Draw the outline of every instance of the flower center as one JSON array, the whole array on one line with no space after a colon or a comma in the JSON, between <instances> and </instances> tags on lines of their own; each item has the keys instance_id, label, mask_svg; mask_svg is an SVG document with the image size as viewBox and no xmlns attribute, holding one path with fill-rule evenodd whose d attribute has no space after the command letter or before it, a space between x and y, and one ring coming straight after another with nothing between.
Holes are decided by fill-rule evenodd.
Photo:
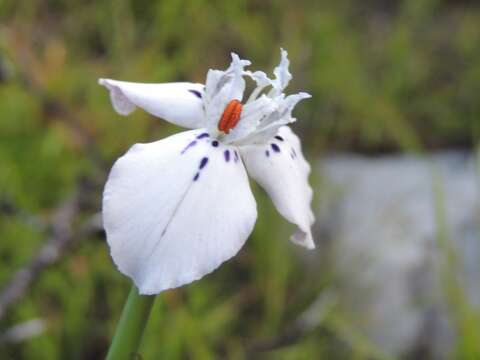
<instances>
[{"instance_id":1,"label":"flower center","mask_svg":"<svg viewBox=\"0 0 480 360\"><path fill-rule=\"evenodd\" d=\"M218 129L226 134L228 134L230 130L234 128L237 124L239 122L243 106L241 102L235 99L227 104L218 124Z\"/></svg>"}]
</instances>

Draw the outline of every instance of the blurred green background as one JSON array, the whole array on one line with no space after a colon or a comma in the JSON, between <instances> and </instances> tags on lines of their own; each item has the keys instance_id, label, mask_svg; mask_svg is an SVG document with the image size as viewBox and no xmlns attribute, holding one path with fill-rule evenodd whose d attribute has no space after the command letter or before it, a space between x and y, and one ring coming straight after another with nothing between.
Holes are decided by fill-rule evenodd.
<instances>
[{"instance_id":1,"label":"blurred green background","mask_svg":"<svg viewBox=\"0 0 480 360\"><path fill-rule=\"evenodd\" d=\"M73 232L79 232L100 208L100 192L111 164L134 143L157 140L180 130L139 110L127 118L115 114L105 89L97 85L97 78L104 77L141 82L203 81L208 68L226 68L232 50L253 62L253 68L271 71L278 62L280 46L288 50L293 78L289 91L307 90L314 96L294 110L298 121L293 128L304 140L307 157L312 163L322 154L333 151L352 151L370 154L397 152L420 152L449 147L472 148L480 132L480 5L478 1L428 0L385 1L241 0L87 1L73 0L18 1L0 0L0 291L18 270L27 265L55 230L57 208L75 199L75 214L71 222ZM370 344L334 311L320 327L295 341L295 345L257 354L261 340L284 336L309 303L336 281L328 271L328 258L317 267L305 267L287 240L289 227L277 213L264 193L255 189L260 216L252 237L238 256L201 281L178 290L166 292L156 302L141 350L145 359L263 358L268 359L366 359L390 357ZM18 343L0 343L0 359L97 359L105 354L130 284L113 266L102 232L92 231L74 241L56 263L42 271L25 293L0 319L0 332L22 322L40 318L47 324L44 333ZM316 261L319 255L306 255Z\"/></svg>"}]
</instances>

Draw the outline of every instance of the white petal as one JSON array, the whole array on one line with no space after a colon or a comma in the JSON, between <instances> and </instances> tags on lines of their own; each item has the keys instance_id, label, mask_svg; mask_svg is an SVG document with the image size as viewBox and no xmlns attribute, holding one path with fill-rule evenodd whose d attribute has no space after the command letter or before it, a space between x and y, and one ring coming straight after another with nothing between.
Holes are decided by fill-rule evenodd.
<instances>
[{"instance_id":1,"label":"white petal","mask_svg":"<svg viewBox=\"0 0 480 360\"><path fill-rule=\"evenodd\" d=\"M289 70L289 63L287 50L281 49L281 59L280 63L274 70L274 74L276 78L272 82L273 87L273 91L277 94L283 91L286 87L292 78L292 76Z\"/></svg>"},{"instance_id":2,"label":"white petal","mask_svg":"<svg viewBox=\"0 0 480 360\"><path fill-rule=\"evenodd\" d=\"M297 225L297 231L292 235L291 240L310 249L315 247L311 232L311 226L315 220L310 207L313 193L308 181L310 167L302 155L299 138L287 127L285 126L279 129L278 138L273 138L270 143L262 145L249 145L241 147L241 154L249 174L267 191L278 211L290 222Z\"/></svg>"},{"instance_id":3,"label":"white petal","mask_svg":"<svg viewBox=\"0 0 480 360\"><path fill-rule=\"evenodd\" d=\"M243 77L244 73L244 67L251 65L250 61L240 59L238 55L232 52L232 62L229 69L228 68L227 73L232 72L232 80L230 84L224 88L229 89L225 94L229 101L233 99L242 100L245 87L245 81Z\"/></svg>"},{"instance_id":4,"label":"white petal","mask_svg":"<svg viewBox=\"0 0 480 360\"><path fill-rule=\"evenodd\" d=\"M119 81L108 79L100 79L99 84L103 85L109 89L112 103L115 110L122 115L128 115L138 106L153 115L180 126L188 128L199 128L204 126L205 122L205 118L202 99L204 89L203 84L182 82L174 83L156 84L138 83Z\"/></svg>"},{"instance_id":5,"label":"white petal","mask_svg":"<svg viewBox=\"0 0 480 360\"><path fill-rule=\"evenodd\" d=\"M271 85L272 84L272 80L270 80L266 74L262 71L254 71L256 72L245 71L245 74L255 81L256 85L256 87L252 92L249 97L246 103L252 102L252 101L256 100L259 95L266 87Z\"/></svg>"},{"instance_id":6,"label":"white petal","mask_svg":"<svg viewBox=\"0 0 480 360\"><path fill-rule=\"evenodd\" d=\"M266 118L277 109L277 103L272 99L264 95L262 95L257 99L246 104L243 108L240 119L237 125L229 134L222 137L222 140L227 143L234 143L247 137L257 129L260 125L262 120Z\"/></svg>"},{"instance_id":7,"label":"white petal","mask_svg":"<svg viewBox=\"0 0 480 360\"><path fill-rule=\"evenodd\" d=\"M245 144L258 144L264 143L273 137L279 130L283 126L296 121L296 118L293 118L291 113L298 102L311 97L308 93L300 92L301 93L289 95L286 98L283 93L270 100L276 105L268 109L273 111L270 114L266 111L259 124L250 134L244 132L240 138L240 136L235 138L235 143L240 145Z\"/></svg>"},{"instance_id":8,"label":"white petal","mask_svg":"<svg viewBox=\"0 0 480 360\"><path fill-rule=\"evenodd\" d=\"M290 116L293 109L301 100L311 98L311 95L305 92L300 92L296 94L292 94L286 97L283 101L280 106L280 117L289 116Z\"/></svg>"},{"instance_id":9,"label":"white petal","mask_svg":"<svg viewBox=\"0 0 480 360\"><path fill-rule=\"evenodd\" d=\"M228 69L225 72L217 70L209 70L207 76L205 92L206 94L205 98L206 116L208 122L206 126L212 131L216 130L221 117L228 103L234 99L242 101L243 95L245 89L244 70L245 66L250 65L250 61L241 59L234 53L232 53L232 62Z\"/></svg>"},{"instance_id":10,"label":"white petal","mask_svg":"<svg viewBox=\"0 0 480 360\"><path fill-rule=\"evenodd\" d=\"M115 163L105 188L103 204L104 224L113 259L121 272L132 278L142 294L154 294L166 289L174 288L201 278L237 253L253 229L256 218L256 204L250 189L245 169L235 149L212 142L210 138L196 130L181 133L153 143L135 145Z\"/></svg>"},{"instance_id":11,"label":"white petal","mask_svg":"<svg viewBox=\"0 0 480 360\"><path fill-rule=\"evenodd\" d=\"M250 76L256 83L257 87L263 88L268 86L271 85L272 81L268 77L265 72L261 71L257 71L253 72L249 71L245 71L245 75Z\"/></svg>"}]
</instances>

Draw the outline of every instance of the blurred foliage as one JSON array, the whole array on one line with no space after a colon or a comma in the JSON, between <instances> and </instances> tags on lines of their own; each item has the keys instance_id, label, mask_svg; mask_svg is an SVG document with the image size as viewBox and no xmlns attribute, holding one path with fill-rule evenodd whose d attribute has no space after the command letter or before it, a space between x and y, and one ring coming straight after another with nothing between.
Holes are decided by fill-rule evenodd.
<instances>
[{"instance_id":1,"label":"blurred foliage","mask_svg":"<svg viewBox=\"0 0 480 360\"><path fill-rule=\"evenodd\" d=\"M203 81L208 68L225 68L232 50L253 62L255 69L273 68L278 61L280 46L289 50L294 78L290 89L311 91L313 99L301 104L295 112L300 121L293 128L302 135L311 159L326 150L353 150L366 152L413 151L449 146L471 147L479 133L480 95L480 7L477 1L427 0L386 1L242 0L88 1L73 0L25 1L0 0L0 239L0 285L33 256L49 230L37 225L48 220L52 209L66 198L86 178L96 186L98 195L112 161L134 143L158 139L179 130L140 111L125 119L113 112L106 91L95 83L100 76L141 82ZM304 260L292 255L293 247L286 241L285 225L264 194L257 190L260 216L254 234L241 254L201 282L163 295L154 309L142 349L146 359L179 358L207 359L221 356L234 359L246 357L245 346L256 339L278 336L296 319L308 303L333 282L328 272L301 265ZM39 277L27 297L11 310L0 324L1 329L38 316L48 321L47 333L19 345L6 346L0 357L11 359L101 359L109 342L130 284L113 267L103 237L84 238L71 254ZM325 328L308 336L299 345L265 354L261 358L283 359L342 358L381 358L364 340L345 340L344 331L326 321ZM83 208L84 216L99 209L99 195Z\"/></svg>"}]
</instances>

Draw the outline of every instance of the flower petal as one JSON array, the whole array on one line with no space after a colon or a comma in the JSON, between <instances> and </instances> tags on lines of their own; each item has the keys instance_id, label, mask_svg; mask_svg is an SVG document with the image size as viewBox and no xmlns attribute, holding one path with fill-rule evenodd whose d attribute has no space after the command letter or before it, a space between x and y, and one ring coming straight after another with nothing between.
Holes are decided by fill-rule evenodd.
<instances>
[{"instance_id":1,"label":"flower petal","mask_svg":"<svg viewBox=\"0 0 480 360\"><path fill-rule=\"evenodd\" d=\"M291 240L300 245L310 248L315 248L311 232L311 226L315 220L310 207L313 193L308 181L308 176L311 168L304 158L302 153L299 139L287 126L279 128L278 134L268 144L260 145L248 145L240 147L242 157L248 172L268 193L277 209L287 220L297 225L297 231L292 235Z\"/></svg>"},{"instance_id":2,"label":"flower petal","mask_svg":"<svg viewBox=\"0 0 480 360\"><path fill-rule=\"evenodd\" d=\"M236 53L231 53L232 61L228 69L224 71L216 70L209 70L206 81L205 96L205 103L207 123L207 127L212 131L216 131L218 127L218 122L228 103L234 99L242 101L245 88L245 81L243 77L245 67L250 65L250 61L240 59Z\"/></svg>"},{"instance_id":3,"label":"flower petal","mask_svg":"<svg viewBox=\"0 0 480 360\"><path fill-rule=\"evenodd\" d=\"M274 70L275 79L272 82L273 90L272 88L271 96L275 96L282 92L286 88L292 77L291 73L289 71L289 65L290 63L288 59L288 55L287 50L281 49L281 59L279 64Z\"/></svg>"},{"instance_id":4,"label":"flower petal","mask_svg":"<svg viewBox=\"0 0 480 360\"><path fill-rule=\"evenodd\" d=\"M259 98L246 104L243 108L240 119L236 127L228 134L222 137L222 141L226 143L234 143L242 139L246 138L256 130L260 125L262 121L275 111L278 107L276 102L270 98L262 94Z\"/></svg>"},{"instance_id":5,"label":"flower petal","mask_svg":"<svg viewBox=\"0 0 480 360\"><path fill-rule=\"evenodd\" d=\"M195 130L181 133L153 143L135 145L114 164L105 189L103 203L104 224L113 259L121 272L132 278L142 294L154 294L166 289L174 288L201 278L237 253L253 229L256 218L256 204L250 189L245 169L234 148L225 147L202 130Z\"/></svg>"},{"instance_id":6,"label":"flower petal","mask_svg":"<svg viewBox=\"0 0 480 360\"><path fill-rule=\"evenodd\" d=\"M202 97L204 92L204 88L203 84L182 82L160 84L138 83L119 81L108 79L100 79L99 83L109 89L112 103L116 111L122 115L128 115L138 106L153 115L164 119L174 124L188 128L199 128L204 126L205 118L202 102Z\"/></svg>"},{"instance_id":7,"label":"flower petal","mask_svg":"<svg viewBox=\"0 0 480 360\"><path fill-rule=\"evenodd\" d=\"M256 127L250 127L250 131L243 131L237 135L232 133L233 138L227 140L240 145L245 144L264 143L273 138L280 128L288 124L296 121L296 118L292 117L292 111L299 101L312 97L308 93L300 92L300 93L287 96L286 97L282 94L273 99L268 98L273 105L268 108L264 108L265 110ZM252 103L247 104L245 107L261 100L264 95Z\"/></svg>"}]
</instances>

